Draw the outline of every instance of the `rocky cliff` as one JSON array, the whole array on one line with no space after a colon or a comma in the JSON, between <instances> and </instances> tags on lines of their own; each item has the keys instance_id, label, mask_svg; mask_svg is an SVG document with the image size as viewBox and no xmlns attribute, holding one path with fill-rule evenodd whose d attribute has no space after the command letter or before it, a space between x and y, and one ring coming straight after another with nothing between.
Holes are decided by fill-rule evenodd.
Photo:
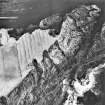
<instances>
[{"instance_id":1,"label":"rocky cliff","mask_svg":"<svg viewBox=\"0 0 105 105\"><path fill-rule=\"evenodd\" d=\"M16 85L14 89L5 96L1 96L0 101L0 105L104 105L104 91L105 67L105 59L104 55L105 51L104 44L105 25L103 23L102 30L99 32L96 31L99 17L100 18L101 9L96 5L83 5L77 8L76 8L62 16L58 14L51 16L42 20L39 25L40 29L36 29L32 34L25 34L20 37L18 41L14 43L18 46L14 48L16 48L18 53L18 58L20 69L21 77L23 72L29 70L25 77ZM40 55L42 58L39 60ZM38 55L36 57L36 52ZM3 49L5 49L3 45ZM4 45L7 46L9 45Z\"/></svg>"}]
</instances>

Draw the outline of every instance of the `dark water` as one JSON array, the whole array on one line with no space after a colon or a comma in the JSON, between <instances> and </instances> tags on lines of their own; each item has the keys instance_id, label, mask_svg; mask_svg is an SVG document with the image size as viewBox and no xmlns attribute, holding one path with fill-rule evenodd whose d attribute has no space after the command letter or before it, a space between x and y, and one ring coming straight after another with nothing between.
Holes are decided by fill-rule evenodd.
<instances>
[{"instance_id":1,"label":"dark water","mask_svg":"<svg viewBox=\"0 0 105 105\"><path fill-rule=\"evenodd\" d=\"M100 7L102 8L103 12L102 16L99 23L101 24L105 17L104 13L105 8L105 4L104 0L14 0L18 2L13 2L13 0L6 0L9 2L3 3L0 2L2 6L1 11L2 12L1 16L18 16L18 19L11 20L7 19L9 20L0 20L0 27L8 27L21 28L19 27L25 28L29 25L31 24L35 24L39 22L42 18L46 17L54 13L60 12L61 13L69 12L70 11L74 8L80 5L85 4L92 4L92 3L96 4ZM19 11L8 11L8 8L11 7L11 10L22 9L26 9L23 12ZM10 4L8 5L5 7L6 4ZM5 0L1 0L3 1Z\"/></svg>"}]
</instances>

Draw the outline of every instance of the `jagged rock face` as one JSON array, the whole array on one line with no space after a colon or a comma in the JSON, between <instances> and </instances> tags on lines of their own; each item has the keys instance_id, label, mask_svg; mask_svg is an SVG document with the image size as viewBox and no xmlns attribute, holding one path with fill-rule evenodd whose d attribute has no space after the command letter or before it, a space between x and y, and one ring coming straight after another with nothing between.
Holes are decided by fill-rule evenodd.
<instances>
[{"instance_id":1,"label":"jagged rock face","mask_svg":"<svg viewBox=\"0 0 105 105\"><path fill-rule=\"evenodd\" d=\"M41 21L39 24L39 28L43 29L46 30L44 29L49 29L49 35L54 36L52 37L56 37L60 32L60 30L63 20L63 16L60 14L55 14L53 15L48 17L42 20Z\"/></svg>"},{"instance_id":2,"label":"jagged rock face","mask_svg":"<svg viewBox=\"0 0 105 105\"><path fill-rule=\"evenodd\" d=\"M18 45L14 48L16 49L18 53L18 57L19 61L17 65L21 66L20 67L20 73L23 77L23 71L28 71L27 76L25 76L18 86L17 86L5 97L1 97L0 103L5 105L95 105L100 102L100 98L101 100L104 95L103 93L103 89L100 83L100 81L104 81L99 78L103 75L104 78L105 58L105 57L100 55L100 53L96 54L99 55L96 57L92 55L91 59L90 60L89 55L91 51L90 49L95 49L94 45L97 41L101 42L98 38L97 40L93 39L95 35L93 35L93 31L96 20L96 17L100 16L99 15L100 9L95 5L90 5L92 6L82 6L76 9L75 9L70 13L66 14L65 19L66 20L63 20L60 32L58 36L53 38L48 33L49 30L43 30L39 29L34 31L31 35L27 33L22 36L15 44ZM47 27L46 25L45 29L60 22L61 22L60 17L56 15L51 16L53 17L49 17L46 19L41 21L43 22L43 21L47 22ZM104 31L102 30L101 36L103 39L103 33ZM90 42L89 46L86 44ZM5 51L5 47L3 46L3 47ZM8 47L11 48L11 46ZM53 19L56 18L55 20ZM85 57L83 56L86 55Z\"/></svg>"},{"instance_id":3,"label":"jagged rock face","mask_svg":"<svg viewBox=\"0 0 105 105\"><path fill-rule=\"evenodd\" d=\"M95 35L92 35L92 31L93 31L96 20L95 18L97 17L99 12L100 12L100 10L97 6L91 5L93 6L88 7L90 6L81 6L80 8L74 9L71 13L67 13L65 18L66 18L62 25L62 28L60 33L61 37L59 41L60 48L63 50L66 55L68 54L70 56L74 56L77 52L80 47L80 46L84 46L83 47L82 51L84 52L86 49L84 47L86 43L89 43L88 39L89 40L91 40L91 38ZM83 42L83 40L87 40L88 42ZM91 12L95 14L97 15L92 15ZM88 44L87 47L89 46ZM90 36L90 39L89 38Z\"/></svg>"},{"instance_id":4,"label":"jagged rock face","mask_svg":"<svg viewBox=\"0 0 105 105\"><path fill-rule=\"evenodd\" d=\"M60 14L55 14L42 20L41 21L39 25L40 28L45 29L52 27L55 25L56 25L62 22L63 18Z\"/></svg>"},{"instance_id":5,"label":"jagged rock face","mask_svg":"<svg viewBox=\"0 0 105 105\"><path fill-rule=\"evenodd\" d=\"M31 34L27 33L20 37L18 41L15 40L14 43L12 40L12 42L9 40L13 39L8 37L8 41L6 36L5 40L6 38L6 43L0 49L0 59L1 57L0 70L1 68L0 72L1 78L0 76L0 81L3 81L3 83L0 89L1 93L1 95L6 94L7 94L8 91L10 91L11 87L13 89L28 73L31 69L33 69L32 61L35 57L39 63L42 59L42 54L44 49L48 49L50 46L56 39L49 36L48 31L49 30L42 30L38 29L40 30L36 30ZM5 88L9 87L10 88L6 89L6 91L5 93ZM14 83L14 78L16 82ZM13 82L13 85L8 85L11 84L12 84ZM5 34L9 35L6 33L5 33Z\"/></svg>"}]
</instances>

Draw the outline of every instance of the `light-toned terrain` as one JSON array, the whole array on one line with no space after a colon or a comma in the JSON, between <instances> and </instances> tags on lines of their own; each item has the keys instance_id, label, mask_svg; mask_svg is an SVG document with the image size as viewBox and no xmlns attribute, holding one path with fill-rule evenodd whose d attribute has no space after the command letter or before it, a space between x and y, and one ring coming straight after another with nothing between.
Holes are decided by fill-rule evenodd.
<instances>
[{"instance_id":1,"label":"light-toned terrain","mask_svg":"<svg viewBox=\"0 0 105 105\"><path fill-rule=\"evenodd\" d=\"M39 63L40 61L41 63L43 50L47 49L53 44L56 39L48 35L48 30L41 30L39 29L34 31L33 30L32 34L27 33L23 35L19 39L18 41L12 42L13 40L11 41L12 38L10 37L3 37L5 38L1 41L3 41L5 45L1 46L0 49L0 84L1 82L0 89L0 97L1 95L5 95L7 94L22 81L23 77L24 79L25 77L31 69L35 67L31 66L29 69L28 65L31 65L33 59L37 59ZM7 36L8 36L8 33L5 32L4 33L2 29L1 32L2 35L7 34ZM4 30L6 30L5 28Z\"/></svg>"}]
</instances>

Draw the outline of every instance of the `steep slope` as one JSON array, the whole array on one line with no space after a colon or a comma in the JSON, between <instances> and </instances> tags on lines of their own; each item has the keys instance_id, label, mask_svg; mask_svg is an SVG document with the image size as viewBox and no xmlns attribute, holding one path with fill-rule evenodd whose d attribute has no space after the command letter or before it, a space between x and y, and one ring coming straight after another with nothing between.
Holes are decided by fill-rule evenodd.
<instances>
[{"instance_id":1,"label":"steep slope","mask_svg":"<svg viewBox=\"0 0 105 105\"><path fill-rule=\"evenodd\" d=\"M90 57L89 55L94 45L99 39L96 40L96 33L92 32L97 28L93 26L95 26L97 21L97 17L99 17L100 9L95 5L91 5L87 6L83 5L66 14L65 19L62 24L60 33L56 39L56 37L51 40L51 38L47 39L48 37L44 39L42 36L39 38L41 34L40 33L44 34L43 33L47 30L37 30L32 33L32 35L26 34L21 37L18 41L17 43L19 61L21 70L21 73L27 69L24 69L28 63L28 68L29 72L22 82L18 83L20 84L14 88L9 94L4 97L3 95L1 98L1 104L8 105L76 105L80 104L85 105L95 105L103 100L103 89L100 83L103 83L103 78L100 78L101 76L104 77L105 58L104 55L98 54L96 58L95 56ZM44 49L39 46L43 46L41 41L41 43L40 44L41 39L44 40L46 44L42 43L47 46L47 41L49 45ZM37 44L37 46L39 50L37 50L38 54L37 56L35 55L36 49L35 50L36 46ZM41 59L37 58L39 56L40 58L40 53L42 54L42 58ZM105 32L102 30L101 36L104 37L102 33ZM36 45L34 45L33 42L35 42L35 43ZM94 54L97 53L97 52L94 52ZM32 38L31 42L30 38ZM36 37L38 40L35 39ZM33 41L34 38L35 41ZM25 47L22 46L24 45Z\"/></svg>"}]
</instances>

